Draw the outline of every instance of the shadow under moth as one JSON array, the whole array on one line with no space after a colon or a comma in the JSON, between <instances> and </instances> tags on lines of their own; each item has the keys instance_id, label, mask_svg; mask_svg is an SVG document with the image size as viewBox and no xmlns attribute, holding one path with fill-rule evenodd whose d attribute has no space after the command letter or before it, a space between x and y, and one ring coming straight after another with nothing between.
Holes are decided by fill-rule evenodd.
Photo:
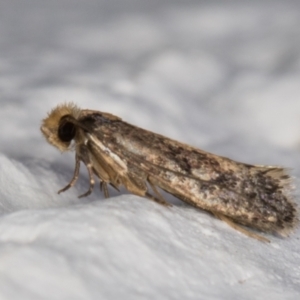
<instances>
[{"instance_id":1,"label":"shadow under moth","mask_svg":"<svg viewBox=\"0 0 300 300\"><path fill-rule=\"evenodd\" d=\"M48 142L56 147L62 152L75 149L75 169L73 177L69 184L57 193L64 192L76 183L79 174L80 162L84 163L88 170L90 185L88 191L79 197L88 196L92 191L95 183L94 176L98 177L100 181L100 188L104 193L104 197L109 197L108 184L118 190L119 186L124 186L128 191L136 195L145 197L164 205L170 205L160 194L158 188L167 192L195 207L208 211L242 233L262 241L270 240L246 228L250 227L262 231L287 236L294 228L298 220L296 206L290 195L290 178L284 168L272 166L250 165L234 161L230 159L212 154L124 122L121 118L108 113L78 108L75 104L70 103L56 106L42 122L41 130Z\"/></svg>"}]
</instances>

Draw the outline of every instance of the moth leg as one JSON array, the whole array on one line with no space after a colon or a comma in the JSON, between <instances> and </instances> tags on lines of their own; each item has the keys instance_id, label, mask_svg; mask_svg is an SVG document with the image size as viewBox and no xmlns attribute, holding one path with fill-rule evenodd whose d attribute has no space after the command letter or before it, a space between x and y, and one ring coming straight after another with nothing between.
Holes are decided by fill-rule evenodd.
<instances>
[{"instance_id":1,"label":"moth leg","mask_svg":"<svg viewBox=\"0 0 300 300\"><path fill-rule=\"evenodd\" d=\"M91 162L88 150L84 145L81 145L79 149L79 152L80 158L84 163L85 164L88 171L89 177L89 184L90 182L89 188L87 192L79 196L78 198L82 198L87 196L91 194L94 187L95 182L94 178L94 174L92 162Z\"/></svg>"},{"instance_id":2,"label":"moth leg","mask_svg":"<svg viewBox=\"0 0 300 300\"><path fill-rule=\"evenodd\" d=\"M100 181L100 191L103 192L105 198L109 198L109 194L108 190L107 183L106 181ZM120 192L120 191L117 186L110 182L109 184L115 189L119 192Z\"/></svg>"},{"instance_id":3,"label":"moth leg","mask_svg":"<svg viewBox=\"0 0 300 300\"><path fill-rule=\"evenodd\" d=\"M236 230L244 234L249 237L256 239L262 242L266 242L270 243L270 240L266 238L248 230L240 226L229 218L221 214L213 212L214 215L221 220L225 222L230 226Z\"/></svg>"},{"instance_id":4,"label":"moth leg","mask_svg":"<svg viewBox=\"0 0 300 300\"><path fill-rule=\"evenodd\" d=\"M120 192L119 188L113 183L111 181L109 184L116 190L119 192Z\"/></svg>"},{"instance_id":5,"label":"moth leg","mask_svg":"<svg viewBox=\"0 0 300 300\"><path fill-rule=\"evenodd\" d=\"M104 197L106 198L110 198L108 187L108 185L106 181L100 181L100 191L104 193ZM109 184L118 191L120 192L120 191L117 186L110 182Z\"/></svg>"},{"instance_id":6,"label":"moth leg","mask_svg":"<svg viewBox=\"0 0 300 300\"><path fill-rule=\"evenodd\" d=\"M171 204L164 200L162 200L151 195L150 193L146 192L144 196L144 197L164 206L171 207L169 206L173 206Z\"/></svg>"},{"instance_id":7,"label":"moth leg","mask_svg":"<svg viewBox=\"0 0 300 300\"><path fill-rule=\"evenodd\" d=\"M165 206L167 206L171 207L172 205L163 198L163 197L159 192L156 187L151 181L148 176L148 182L152 189L154 193L157 197L152 196L150 193L146 192L145 196L156 202Z\"/></svg>"},{"instance_id":8,"label":"moth leg","mask_svg":"<svg viewBox=\"0 0 300 300\"><path fill-rule=\"evenodd\" d=\"M107 183L103 181L101 181L100 184L100 191L103 191L104 195L105 198L109 198L110 197L109 194L108 190Z\"/></svg>"},{"instance_id":9,"label":"moth leg","mask_svg":"<svg viewBox=\"0 0 300 300\"><path fill-rule=\"evenodd\" d=\"M73 177L69 183L69 184L65 186L65 187L58 191L58 194L67 190L73 186L74 186L77 180L78 180L80 165L80 159L78 155L76 153L75 160L75 168Z\"/></svg>"}]
</instances>

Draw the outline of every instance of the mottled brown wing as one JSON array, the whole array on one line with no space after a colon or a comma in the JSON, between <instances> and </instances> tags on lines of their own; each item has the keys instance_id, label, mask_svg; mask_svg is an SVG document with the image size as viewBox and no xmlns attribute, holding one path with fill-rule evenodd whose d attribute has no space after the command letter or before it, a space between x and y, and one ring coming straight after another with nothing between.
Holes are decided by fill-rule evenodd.
<instances>
[{"instance_id":1,"label":"mottled brown wing","mask_svg":"<svg viewBox=\"0 0 300 300\"><path fill-rule=\"evenodd\" d=\"M243 224L269 231L287 231L295 225L296 213L294 206L286 193L289 189L289 177L282 168L262 166L253 166L236 162L226 158L214 155L154 133L131 125L112 115L104 113L88 111L86 115L82 115L80 122L112 152L125 161L129 169L140 170L142 174L147 173L149 181L186 202L203 209L223 214Z\"/></svg>"}]
</instances>

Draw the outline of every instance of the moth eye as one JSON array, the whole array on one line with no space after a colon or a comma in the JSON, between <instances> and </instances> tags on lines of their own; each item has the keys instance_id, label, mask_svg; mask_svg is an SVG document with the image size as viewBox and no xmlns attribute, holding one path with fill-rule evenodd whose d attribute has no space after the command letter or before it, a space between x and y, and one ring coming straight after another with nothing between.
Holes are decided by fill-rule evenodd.
<instances>
[{"instance_id":1,"label":"moth eye","mask_svg":"<svg viewBox=\"0 0 300 300\"><path fill-rule=\"evenodd\" d=\"M62 122L59 127L58 130L58 136L61 141L65 142L69 142L74 138L76 133L76 129L75 125L70 122Z\"/></svg>"}]
</instances>

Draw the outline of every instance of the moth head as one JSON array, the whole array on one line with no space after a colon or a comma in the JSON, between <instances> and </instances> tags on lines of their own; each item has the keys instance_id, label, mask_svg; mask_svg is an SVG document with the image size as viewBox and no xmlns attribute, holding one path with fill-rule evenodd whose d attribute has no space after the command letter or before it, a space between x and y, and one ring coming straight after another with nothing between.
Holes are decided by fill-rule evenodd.
<instances>
[{"instance_id":1,"label":"moth head","mask_svg":"<svg viewBox=\"0 0 300 300\"><path fill-rule=\"evenodd\" d=\"M75 138L77 129L76 125L69 121L73 119L77 120L80 114L81 110L77 106L72 103L60 105L53 109L43 121L40 129L48 142L59 149L59 150L63 152L68 150L72 140Z\"/></svg>"}]
</instances>

